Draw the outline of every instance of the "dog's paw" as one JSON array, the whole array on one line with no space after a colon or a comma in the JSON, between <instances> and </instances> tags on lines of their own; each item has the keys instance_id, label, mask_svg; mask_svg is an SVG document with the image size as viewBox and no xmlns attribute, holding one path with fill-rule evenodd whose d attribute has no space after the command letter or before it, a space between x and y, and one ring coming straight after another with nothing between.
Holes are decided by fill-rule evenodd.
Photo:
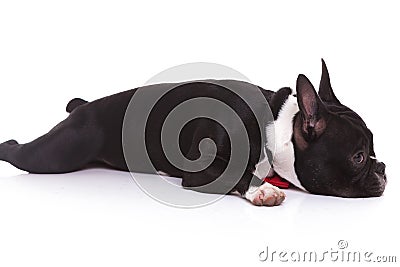
<instances>
[{"instance_id":1,"label":"dog's paw","mask_svg":"<svg viewBox=\"0 0 400 267\"><path fill-rule=\"evenodd\" d=\"M245 194L245 198L249 200L252 204L259 206L276 206L281 204L284 200L286 196L284 192L280 189L275 186L272 185L267 183L265 183L259 187L250 187L246 193Z\"/></svg>"}]
</instances>

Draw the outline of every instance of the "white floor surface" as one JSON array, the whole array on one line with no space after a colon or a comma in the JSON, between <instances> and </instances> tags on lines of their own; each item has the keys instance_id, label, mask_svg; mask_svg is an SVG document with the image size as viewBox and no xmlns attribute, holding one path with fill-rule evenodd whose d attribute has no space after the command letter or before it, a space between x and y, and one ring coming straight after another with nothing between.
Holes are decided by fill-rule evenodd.
<instances>
[{"instance_id":1,"label":"white floor surface","mask_svg":"<svg viewBox=\"0 0 400 267\"><path fill-rule=\"evenodd\" d=\"M399 219L397 215L399 199L394 181L382 198L350 199L312 195L293 189L285 190L287 198L281 206L269 208L252 206L249 202L236 196L227 196L212 204L199 208L185 209L172 207L159 203L143 193L128 173L103 169L91 169L68 174L54 175L43 175L25 174L1 162L2 175L0 183L0 266L154 266L158 265L169 266L214 266L218 264L240 266L265 265L287 259L283 264L296 260L296 254L277 257L279 252L296 253L315 251L321 260L324 251L372 252L371 261L376 260L373 256L392 256L398 253L398 233ZM322 260L325 265L335 265L335 254ZM266 247L270 251L277 251L274 258L265 260ZM338 249L340 239L349 246L343 250ZM308 264L295 262L300 266Z\"/></svg>"}]
</instances>

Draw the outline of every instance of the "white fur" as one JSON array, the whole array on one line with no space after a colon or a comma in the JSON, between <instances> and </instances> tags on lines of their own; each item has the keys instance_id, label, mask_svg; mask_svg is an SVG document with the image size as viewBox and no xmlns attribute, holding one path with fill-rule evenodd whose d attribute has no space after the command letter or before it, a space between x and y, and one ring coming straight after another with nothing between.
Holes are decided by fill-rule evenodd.
<instances>
[{"instance_id":1,"label":"white fur","mask_svg":"<svg viewBox=\"0 0 400 267\"><path fill-rule=\"evenodd\" d=\"M157 171L157 174L163 176L168 176L170 175L162 171Z\"/></svg>"},{"instance_id":2,"label":"white fur","mask_svg":"<svg viewBox=\"0 0 400 267\"><path fill-rule=\"evenodd\" d=\"M256 205L268 205L266 201L267 199L274 200L275 204L271 204L271 202L269 205L278 205L285 199L285 195L284 192L277 187L268 183L265 183L258 187L252 186L249 187L244 196L247 199L252 203ZM261 201L260 198L264 200Z\"/></svg>"},{"instance_id":3,"label":"white fur","mask_svg":"<svg viewBox=\"0 0 400 267\"><path fill-rule=\"evenodd\" d=\"M272 186L274 186L268 183L265 183L259 187L254 186L250 186L248 190L245 193L244 197L250 201L252 203L258 194L257 190L262 186L267 187Z\"/></svg>"},{"instance_id":4,"label":"white fur","mask_svg":"<svg viewBox=\"0 0 400 267\"><path fill-rule=\"evenodd\" d=\"M293 119L295 115L299 110L296 98L290 95L281 108L277 120L266 127L267 139L267 148L274 152L272 165L275 172L283 178L287 180L297 187L306 191L299 181L295 171L294 164L295 161L294 148L292 141L293 129ZM268 142L268 140L275 140L275 142Z\"/></svg>"},{"instance_id":5,"label":"white fur","mask_svg":"<svg viewBox=\"0 0 400 267\"><path fill-rule=\"evenodd\" d=\"M274 172L274 171L269 162L267 157L266 150L264 147L264 157L260 162L256 164L256 168L252 175L254 175L259 178L262 179L266 177L270 177L273 176Z\"/></svg>"}]
</instances>

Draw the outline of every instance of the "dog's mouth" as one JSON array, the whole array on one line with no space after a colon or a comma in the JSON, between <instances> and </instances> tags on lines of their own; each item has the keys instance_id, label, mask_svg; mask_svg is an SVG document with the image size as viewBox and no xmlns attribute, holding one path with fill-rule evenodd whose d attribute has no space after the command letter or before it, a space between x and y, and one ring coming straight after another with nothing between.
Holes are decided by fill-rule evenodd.
<instances>
[{"instance_id":1,"label":"dog's mouth","mask_svg":"<svg viewBox=\"0 0 400 267\"><path fill-rule=\"evenodd\" d=\"M382 196L386 187L387 179L385 171L386 165L382 162L380 162L374 158L371 157L371 162L368 169L367 168L363 179L358 180L358 182L354 185L354 189L349 192L349 197L378 197Z\"/></svg>"},{"instance_id":2,"label":"dog's mouth","mask_svg":"<svg viewBox=\"0 0 400 267\"><path fill-rule=\"evenodd\" d=\"M358 184L354 190L349 190L346 197L361 197L365 198L370 197L378 197L382 196L385 190L387 182L386 174L384 173L380 173L373 171L375 172L372 172L368 175L367 179L364 180L362 184Z\"/></svg>"},{"instance_id":3,"label":"dog's mouth","mask_svg":"<svg viewBox=\"0 0 400 267\"><path fill-rule=\"evenodd\" d=\"M380 173L376 172L373 174L373 177L366 187L367 195L368 193L367 197L378 197L383 195L386 185L387 181L386 174L384 173Z\"/></svg>"},{"instance_id":4,"label":"dog's mouth","mask_svg":"<svg viewBox=\"0 0 400 267\"><path fill-rule=\"evenodd\" d=\"M386 172L385 174L386 165L382 162L380 162L375 159L372 170L371 170L369 174L369 178L365 186L366 187L367 197L378 197L382 195L385 189L387 181Z\"/></svg>"}]
</instances>

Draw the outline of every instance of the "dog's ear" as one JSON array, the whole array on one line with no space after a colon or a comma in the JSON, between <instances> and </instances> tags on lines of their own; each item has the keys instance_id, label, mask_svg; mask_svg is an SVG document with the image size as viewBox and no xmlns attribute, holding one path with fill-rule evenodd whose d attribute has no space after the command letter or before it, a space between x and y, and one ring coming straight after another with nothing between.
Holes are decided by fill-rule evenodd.
<instances>
[{"instance_id":1,"label":"dog's ear","mask_svg":"<svg viewBox=\"0 0 400 267\"><path fill-rule=\"evenodd\" d=\"M330 79L329 73L325 62L323 59L321 59L322 63L322 71L319 89L318 93L322 101L340 104L339 100L336 97L332 89Z\"/></svg>"},{"instance_id":2,"label":"dog's ear","mask_svg":"<svg viewBox=\"0 0 400 267\"><path fill-rule=\"evenodd\" d=\"M296 87L297 95L297 99L300 111L301 116L302 130L304 137L308 142L313 140L319 136L323 133L326 127L326 121L327 111L323 103L318 95L315 90L312 84L306 76L302 74L300 74L297 79Z\"/></svg>"}]
</instances>

